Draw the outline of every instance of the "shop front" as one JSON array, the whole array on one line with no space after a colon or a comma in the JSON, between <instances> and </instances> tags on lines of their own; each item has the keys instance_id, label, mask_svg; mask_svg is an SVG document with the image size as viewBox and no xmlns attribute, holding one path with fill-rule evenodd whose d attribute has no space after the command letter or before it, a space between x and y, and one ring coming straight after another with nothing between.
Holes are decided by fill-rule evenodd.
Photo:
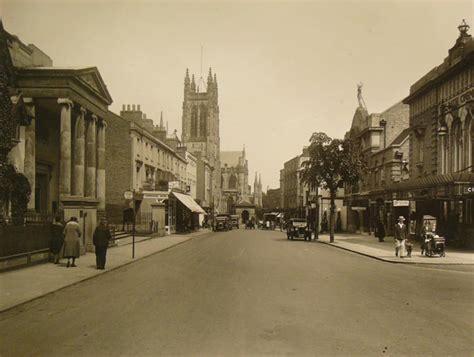
<instances>
[{"instance_id":1,"label":"shop front","mask_svg":"<svg viewBox=\"0 0 474 357\"><path fill-rule=\"evenodd\" d=\"M410 233L417 237L421 236L423 216L429 215L436 218L436 233L446 238L446 244L474 248L474 173L455 173L453 174L439 175L415 180L394 186L394 195L398 198L392 202L397 202L398 207L394 207L394 213L402 215L407 212L409 213Z\"/></svg>"},{"instance_id":2,"label":"shop front","mask_svg":"<svg viewBox=\"0 0 474 357\"><path fill-rule=\"evenodd\" d=\"M190 232L195 230L200 227L200 216L206 215L206 213L193 198L189 195L172 191L170 195L174 197L176 201L175 210L175 216L176 232Z\"/></svg>"}]
</instances>

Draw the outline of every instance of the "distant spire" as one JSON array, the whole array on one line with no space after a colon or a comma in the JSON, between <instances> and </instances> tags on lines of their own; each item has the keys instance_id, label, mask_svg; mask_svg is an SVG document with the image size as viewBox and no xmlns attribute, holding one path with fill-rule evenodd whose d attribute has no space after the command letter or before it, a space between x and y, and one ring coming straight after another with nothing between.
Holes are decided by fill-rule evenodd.
<instances>
[{"instance_id":1,"label":"distant spire","mask_svg":"<svg viewBox=\"0 0 474 357\"><path fill-rule=\"evenodd\" d=\"M259 185L261 189L261 174L259 174Z\"/></svg>"},{"instance_id":2,"label":"distant spire","mask_svg":"<svg viewBox=\"0 0 474 357\"><path fill-rule=\"evenodd\" d=\"M213 79L212 74L212 70L210 66L209 70L208 79L207 78L208 83L211 83Z\"/></svg>"},{"instance_id":3,"label":"distant spire","mask_svg":"<svg viewBox=\"0 0 474 357\"><path fill-rule=\"evenodd\" d=\"M161 130L164 129L163 120L163 111L161 111L160 118L160 128Z\"/></svg>"},{"instance_id":4,"label":"distant spire","mask_svg":"<svg viewBox=\"0 0 474 357\"><path fill-rule=\"evenodd\" d=\"M166 133L168 133L168 121L166 121Z\"/></svg>"},{"instance_id":5,"label":"distant spire","mask_svg":"<svg viewBox=\"0 0 474 357\"><path fill-rule=\"evenodd\" d=\"M246 155L245 148L245 143L243 146L243 158L245 158L245 153Z\"/></svg>"},{"instance_id":6,"label":"distant spire","mask_svg":"<svg viewBox=\"0 0 474 357\"><path fill-rule=\"evenodd\" d=\"M185 80L185 85L190 83L189 72L188 68L186 69Z\"/></svg>"},{"instance_id":7,"label":"distant spire","mask_svg":"<svg viewBox=\"0 0 474 357\"><path fill-rule=\"evenodd\" d=\"M191 84L191 90L194 91L196 90L196 85L195 81L194 74L192 75Z\"/></svg>"},{"instance_id":8,"label":"distant spire","mask_svg":"<svg viewBox=\"0 0 474 357\"><path fill-rule=\"evenodd\" d=\"M258 183L257 178L257 172L255 172L255 177L254 184L256 185Z\"/></svg>"}]
</instances>

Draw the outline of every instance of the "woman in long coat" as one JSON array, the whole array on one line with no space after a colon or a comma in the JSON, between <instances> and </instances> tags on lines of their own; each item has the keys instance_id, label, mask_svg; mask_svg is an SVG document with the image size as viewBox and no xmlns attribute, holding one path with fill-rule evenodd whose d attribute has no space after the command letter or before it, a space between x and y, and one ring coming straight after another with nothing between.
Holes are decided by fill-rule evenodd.
<instances>
[{"instance_id":1,"label":"woman in long coat","mask_svg":"<svg viewBox=\"0 0 474 357\"><path fill-rule=\"evenodd\" d=\"M51 231L51 239L50 250L54 257L54 264L58 264L59 262L60 255L64 240L64 228L62 224L61 223L61 218L57 216L52 226Z\"/></svg>"},{"instance_id":2,"label":"woman in long coat","mask_svg":"<svg viewBox=\"0 0 474 357\"><path fill-rule=\"evenodd\" d=\"M80 256L80 243L79 238L81 235L80 228L76 217L71 217L70 221L66 225L64 229L64 235L65 237L63 247L63 257L68 259L67 263L67 267L71 266L75 268L75 259ZM71 263L72 258L72 265Z\"/></svg>"}]
</instances>

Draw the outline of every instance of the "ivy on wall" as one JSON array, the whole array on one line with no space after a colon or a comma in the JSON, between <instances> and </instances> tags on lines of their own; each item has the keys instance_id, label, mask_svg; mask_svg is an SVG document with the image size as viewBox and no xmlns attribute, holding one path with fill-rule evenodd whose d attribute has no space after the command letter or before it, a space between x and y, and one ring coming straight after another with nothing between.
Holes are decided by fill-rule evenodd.
<instances>
[{"instance_id":1,"label":"ivy on wall","mask_svg":"<svg viewBox=\"0 0 474 357\"><path fill-rule=\"evenodd\" d=\"M15 106L12 104L11 97L14 92L15 84L15 74L8 46L8 34L4 29L0 18L0 214L4 215L10 205L10 212L14 223L19 224L23 224L28 202L31 196L31 188L27 178L23 174L16 172L15 168L9 163L8 154L15 144L12 137L15 126L23 123L26 113L22 102Z\"/></svg>"}]
</instances>

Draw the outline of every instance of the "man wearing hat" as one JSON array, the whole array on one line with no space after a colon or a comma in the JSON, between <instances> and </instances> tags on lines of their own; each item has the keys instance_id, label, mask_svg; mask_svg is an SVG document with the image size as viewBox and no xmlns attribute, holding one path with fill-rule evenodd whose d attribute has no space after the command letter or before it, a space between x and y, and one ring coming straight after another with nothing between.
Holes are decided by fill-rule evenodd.
<instances>
[{"instance_id":1,"label":"man wearing hat","mask_svg":"<svg viewBox=\"0 0 474 357\"><path fill-rule=\"evenodd\" d=\"M404 223L405 219L403 216L399 216L398 221L398 222L395 226L395 232L394 236L395 240L395 255L397 256L399 255L401 259L405 253L405 244L406 240L408 237L408 231L407 227Z\"/></svg>"}]
</instances>

